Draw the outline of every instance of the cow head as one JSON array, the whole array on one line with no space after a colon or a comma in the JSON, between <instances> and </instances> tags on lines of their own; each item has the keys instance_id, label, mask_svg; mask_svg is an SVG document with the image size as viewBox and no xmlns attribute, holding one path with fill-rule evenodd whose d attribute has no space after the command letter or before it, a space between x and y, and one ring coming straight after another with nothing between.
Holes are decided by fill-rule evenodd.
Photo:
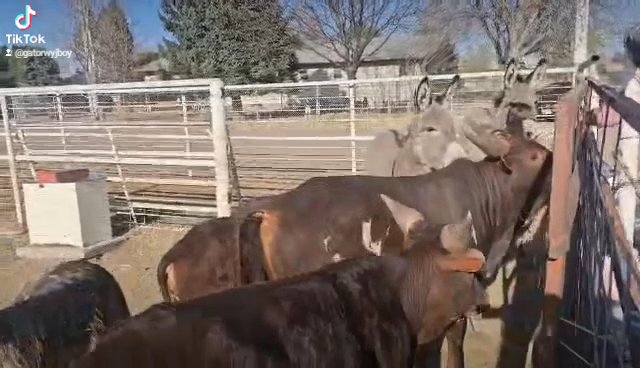
<instances>
[{"instance_id":1,"label":"cow head","mask_svg":"<svg viewBox=\"0 0 640 368\"><path fill-rule=\"evenodd\" d=\"M503 130L494 130L494 132L477 135L468 135L469 140L484 152L488 156L485 160L499 162L501 169L509 175L514 174L514 184L522 183L528 191L534 182L538 177L544 166L550 164L550 151L533 139L519 135L511 134Z\"/></svg>"},{"instance_id":2,"label":"cow head","mask_svg":"<svg viewBox=\"0 0 640 368\"><path fill-rule=\"evenodd\" d=\"M432 171L446 166L456 159L466 156L464 149L457 141L454 122L454 118L446 104L450 100L452 91L461 78L456 74L441 94L433 96L428 76L426 76L421 80L414 95L414 104L419 113L408 127L398 155L398 161L414 160L417 164L405 169L395 170L394 177L400 170L400 175L417 175ZM405 162L398 162L396 166L402 167ZM418 172L411 172L417 170L415 166L422 169Z\"/></svg>"},{"instance_id":3,"label":"cow head","mask_svg":"<svg viewBox=\"0 0 640 368\"><path fill-rule=\"evenodd\" d=\"M416 332L420 337L420 343L428 342L441 334L451 323L470 314L475 314L487 308L489 304L489 298L477 274L483 267L485 259L482 253L474 248L475 239L471 216L467 214L457 223L442 225L428 225L418 211L402 204L382 194L381 199L386 204L399 226L411 240L411 248L403 255L408 259L409 267L408 275L403 282L401 297L407 316Z\"/></svg>"}]
</instances>

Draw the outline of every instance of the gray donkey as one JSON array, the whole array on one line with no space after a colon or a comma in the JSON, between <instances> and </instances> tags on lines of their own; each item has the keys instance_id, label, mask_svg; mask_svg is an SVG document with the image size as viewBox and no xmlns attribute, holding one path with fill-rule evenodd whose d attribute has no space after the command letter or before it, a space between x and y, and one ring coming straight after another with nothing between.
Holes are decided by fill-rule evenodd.
<instances>
[{"instance_id":1,"label":"gray donkey","mask_svg":"<svg viewBox=\"0 0 640 368\"><path fill-rule=\"evenodd\" d=\"M391 129L378 133L368 147L365 165L368 175L379 176L409 176L427 173L446 166L457 158L466 157L466 152L457 140L453 116L445 105L460 77L456 74L441 95L433 95L428 76L424 77L420 82L414 94L414 104L418 113L404 129L400 130Z\"/></svg>"}]
</instances>

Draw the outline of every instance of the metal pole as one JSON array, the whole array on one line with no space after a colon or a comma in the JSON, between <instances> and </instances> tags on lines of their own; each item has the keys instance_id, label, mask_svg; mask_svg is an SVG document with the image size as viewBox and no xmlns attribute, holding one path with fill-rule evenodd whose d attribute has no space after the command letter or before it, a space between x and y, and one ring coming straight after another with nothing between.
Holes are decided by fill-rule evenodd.
<instances>
[{"instance_id":1,"label":"metal pole","mask_svg":"<svg viewBox=\"0 0 640 368\"><path fill-rule=\"evenodd\" d=\"M186 141L185 146L186 154L187 158L191 158L191 144L189 130L188 126L186 125L188 122L188 115L186 99L185 93L180 96L182 110L183 122L185 124L184 129ZM187 172L189 177L193 177L193 171L189 168Z\"/></svg>"},{"instance_id":2,"label":"metal pole","mask_svg":"<svg viewBox=\"0 0 640 368\"><path fill-rule=\"evenodd\" d=\"M229 186L230 182L229 178L228 155L228 138L227 134L225 116L223 96L223 88L224 84L221 80L215 79L210 81L210 96L211 124L214 148L215 173L216 189L216 199L217 217L229 217L231 214L229 198Z\"/></svg>"},{"instance_id":3,"label":"metal pole","mask_svg":"<svg viewBox=\"0 0 640 368\"><path fill-rule=\"evenodd\" d=\"M574 55L574 65L578 65L587 59L588 53L588 38L589 16L589 0L576 0L576 17L575 32Z\"/></svg>"},{"instance_id":4,"label":"metal pole","mask_svg":"<svg viewBox=\"0 0 640 368\"><path fill-rule=\"evenodd\" d=\"M352 174L357 174L356 156L357 158L356 151L356 143L355 139L356 135L355 126L355 87L354 83L349 83L349 92L350 114L350 126L351 148L351 160L352 168L351 166Z\"/></svg>"},{"instance_id":5,"label":"metal pole","mask_svg":"<svg viewBox=\"0 0 640 368\"><path fill-rule=\"evenodd\" d=\"M21 228L24 226L22 202L16 165L15 154L13 147L13 144L11 136L11 131L9 123L9 113L6 98L4 95L0 97L0 106L3 117L3 124L5 132L5 141L7 152L9 158L8 162L15 207L16 215L16 219Z\"/></svg>"}]
</instances>

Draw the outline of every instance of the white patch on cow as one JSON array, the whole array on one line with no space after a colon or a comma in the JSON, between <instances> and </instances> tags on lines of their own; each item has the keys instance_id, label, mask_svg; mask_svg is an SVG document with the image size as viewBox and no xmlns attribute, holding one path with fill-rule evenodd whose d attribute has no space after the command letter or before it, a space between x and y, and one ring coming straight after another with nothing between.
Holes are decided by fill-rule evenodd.
<instances>
[{"instance_id":1,"label":"white patch on cow","mask_svg":"<svg viewBox=\"0 0 640 368\"><path fill-rule=\"evenodd\" d=\"M369 249L368 250L373 253L377 256L381 256L381 252L382 240L377 240L379 241L372 242Z\"/></svg>"},{"instance_id":2,"label":"white patch on cow","mask_svg":"<svg viewBox=\"0 0 640 368\"><path fill-rule=\"evenodd\" d=\"M333 262L338 262L342 260L343 259L339 253L335 253L332 258Z\"/></svg>"},{"instance_id":3,"label":"white patch on cow","mask_svg":"<svg viewBox=\"0 0 640 368\"><path fill-rule=\"evenodd\" d=\"M369 221L364 221L362 224L362 243L364 247L368 249L370 248L371 240L371 220L367 220Z\"/></svg>"},{"instance_id":4,"label":"white patch on cow","mask_svg":"<svg viewBox=\"0 0 640 368\"><path fill-rule=\"evenodd\" d=\"M545 205L533 216L527 219L527 221L523 224L522 228L525 229L516 239L516 245L521 246L528 243L532 241L542 225L543 220L547 214L548 210L548 205Z\"/></svg>"},{"instance_id":5,"label":"white patch on cow","mask_svg":"<svg viewBox=\"0 0 640 368\"><path fill-rule=\"evenodd\" d=\"M324 238L323 241L324 248L327 253L329 252L329 243L331 240L331 236L328 236Z\"/></svg>"},{"instance_id":6,"label":"white patch on cow","mask_svg":"<svg viewBox=\"0 0 640 368\"><path fill-rule=\"evenodd\" d=\"M362 243L365 248L370 252L376 255L380 255L381 251L382 239L374 242L372 241L371 224L371 219L368 220L363 222L362 225Z\"/></svg>"},{"instance_id":7,"label":"white patch on cow","mask_svg":"<svg viewBox=\"0 0 640 368\"><path fill-rule=\"evenodd\" d=\"M475 226L473 226L473 222L471 222L471 235L473 242L477 247L478 244L477 235L476 233Z\"/></svg>"}]
</instances>

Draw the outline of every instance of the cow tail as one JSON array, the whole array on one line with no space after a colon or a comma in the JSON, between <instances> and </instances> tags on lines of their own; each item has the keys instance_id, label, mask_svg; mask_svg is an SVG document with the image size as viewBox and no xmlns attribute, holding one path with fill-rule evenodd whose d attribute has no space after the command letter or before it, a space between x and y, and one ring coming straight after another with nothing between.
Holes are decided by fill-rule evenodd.
<instances>
[{"instance_id":1,"label":"cow tail","mask_svg":"<svg viewBox=\"0 0 640 368\"><path fill-rule=\"evenodd\" d=\"M168 302L172 300L168 289L168 282L167 268L171 263L166 255L160 259L157 269L157 280L163 300Z\"/></svg>"},{"instance_id":2,"label":"cow tail","mask_svg":"<svg viewBox=\"0 0 640 368\"><path fill-rule=\"evenodd\" d=\"M241 276L241 284L249 284L268 280L264 265L264 253L262 241L260 234L260 227L262 223L262 217L260 212L256 212L246 217L241 224L239 232L239 239L238 244L239 248Z\"/></svg>"}]
</instances>

